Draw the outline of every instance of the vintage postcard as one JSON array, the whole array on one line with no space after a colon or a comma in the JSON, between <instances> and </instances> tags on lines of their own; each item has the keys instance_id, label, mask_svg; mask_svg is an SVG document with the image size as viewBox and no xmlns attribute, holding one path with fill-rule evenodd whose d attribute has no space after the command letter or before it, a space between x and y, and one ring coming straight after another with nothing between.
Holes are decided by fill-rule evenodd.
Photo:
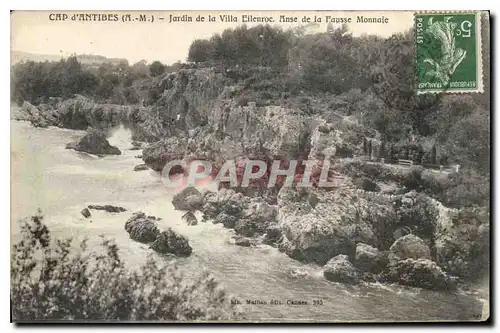
<instances>
[{"instance_id":1,"label":"vintage postcard","mask_svg":"<svg viewBox=\"0 0 500 333\"><path fill-rule=\"evenodd\" d=\"M12 11L11 16L11 312L12 322L218 322L328 323L429 322L488 322L490 315L490 21L489 11L421 11Z\"/></svg>"}]
</instances>

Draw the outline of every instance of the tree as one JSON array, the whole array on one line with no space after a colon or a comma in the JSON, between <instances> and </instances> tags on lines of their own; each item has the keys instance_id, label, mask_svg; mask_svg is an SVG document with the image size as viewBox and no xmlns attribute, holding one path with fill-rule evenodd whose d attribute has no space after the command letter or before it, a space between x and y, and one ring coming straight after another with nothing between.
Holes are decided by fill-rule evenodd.
<instances>
[{"instance_id":1,"label":"tree","mask_svg":"<svg viewBox=\"0 0 500 333\"><path fill-rule=\"evenodd\" d=\"M430 163L435 165L436 163L437 165L437 151L435 143L432 147L431 152L431 156L430 161L431 159Z\"/></svg>"},{"instance_id":2,"label":"tree","mask_svg":"<svg viewBox=\"0 0 500 333\"><path fill-rule=\"evenodd\" d=\"M192 62L204 62L209 60L212 51L211 49L212 45L209 40L199 39L195 39L190 46L188 54L188 60Z\"/></svg>"},{"instance_id":3,"label":"tree","mask_svg":"<svg viewBox=\"0 0 500 333\"><path fill-rule=\"evenodd\" d=\"M368 142L368 155L370 160L371 160L372 154L372 142L370 139Z\"/></svg>"},{"instance_id":4,"label":"tree","mask_svg":"<svg viewBox=\"0 0 500 333\"><path fill-rule=\"evenodd\" d=\"M149 68L151 76L158 76L164 73L165 71L165 65L164 65L159 61L154 61L154 62L150 64Z\"/></svg>"},{"instance_id":5,"label":"tree","mask_svg":"<svg viewBox=\"0 0 500 333\"><path fill-rule=\"evenodd\" d=\"M386 156L386 149L385 147L386 143L384 139L382 139L381 142L380 146L379 151L378 157L381 158L385 158Z\"/></svg>"}]
</instances>

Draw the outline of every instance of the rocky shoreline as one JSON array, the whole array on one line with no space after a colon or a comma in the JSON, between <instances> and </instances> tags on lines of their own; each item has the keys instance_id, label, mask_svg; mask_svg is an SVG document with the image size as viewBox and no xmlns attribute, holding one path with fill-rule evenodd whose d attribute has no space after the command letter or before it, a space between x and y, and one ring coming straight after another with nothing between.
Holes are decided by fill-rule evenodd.
<instances>
[{"instance_id":1,"label":"rocky shoreline","mask_svg":"<svg viewBox=\"0 0 500 333\"><path fill-rule=\"evenodd\" d=\"M378 137L361 127L350 118L337 115L331 111L313 114L305 111L313 108L331 110L321 102L309 100L307 109L303 99L277 94L269 87L250 96L246 96L253 81L244 71L236 69L221 71L211 68L181 69L160 79L164 92L155 105L146 107L97 104L82 96L64 101L59 100L36 107L26 102L17 113L18 119L29 119L35 127L55 126L76 129L94 128L105 131L122 123L132 130L134 140L150 142L141 152L144 165L136 166L137 171L149 168L160 172L168 161L180 159L187 163L196 159L212 161L213 172L217 172L225 161L236 160L238 180L248 160L257 159L270 165L273 160L280 160L284 169L291 160L318 160L311 174L314 185L327 160L331 165L327 171L328 179L342 178L342 185L328 188L307 188L283 187L279 181L274 188L265 188L257 180L248 187L227 188L223 183L218 192L200 191L189 187L176 196L172 202L175 208L186 212L184 220L190 225L195 225L192 214L196 210L203 213L202 222L209 220L234 230L239 235L234 244L247 246L263 243L275 246L291 258L323 265L324 277L332 281L347 283L370 281L388 282L429 289L454 290L458 284L474 279L482 267L488 267L489 253L489 212L483 207L465 207L454 212L422 191L411 190L411 171L391 170L350 159L361 150L364 137ZM168 230L161 233L153 227L154 220L136 216L142 227L152 248L163 253L173 253L178 243L180 253L190 253L184 241ZM70 147L99 154L119 153L102 136L90 134ZM304 170L297 170L294 181L302 178ZM127 221L132 238L134 228ZM187 171L180 168L175 173Z\"/></svg>"},{"instance_id":2,"label":"rocky shoreline","mask_svg":"<svg viewBox=\"0 0 500 333\"><path fill-rule=\"evenodd\" d=\"M411 233L394 239L389 247L385 247L386 241L379 238L392 233L399 224L397 220L388 222L391 213L394 219L398 219L404 208L398 212L387 212L381 217L387 221L383 229L369 220L381 209L405 202L409 206L415 203L409 202L427 199L415 192L392 197L392 205L388 201L386 206L367 201L367 195L353 189L344 189L336 191L281 189L277 205L270 205L261 198L251 198L229 189L222 189L217 192L204 191L200 192L190 186L174 197L173 202L195 201L197 209L190 205L189 210L200 210L204 215L204 221L211 220L214 224L221 223L227 228L234 229L237 235L232 243L241 246L254 246L260 244L268 244L277 248L292 258L305 262L312 262L322 265L325 278L331 281L352 284L356 284L362 281L396 283L403 285L434 290L456 290L459 283L458 277L447 274L439 265L440 255L446 248L437 249L438 253L433 256L430 243L434 234L427 234L425 229L418 232L420 236ZM309 203L311 194L318 198L314 208ZM438 243L443 240L439 238L433 242ZM174 204L178 208L188 208ZM428 205L434 204L428 199Z\"/></svg>"}]
</instances>

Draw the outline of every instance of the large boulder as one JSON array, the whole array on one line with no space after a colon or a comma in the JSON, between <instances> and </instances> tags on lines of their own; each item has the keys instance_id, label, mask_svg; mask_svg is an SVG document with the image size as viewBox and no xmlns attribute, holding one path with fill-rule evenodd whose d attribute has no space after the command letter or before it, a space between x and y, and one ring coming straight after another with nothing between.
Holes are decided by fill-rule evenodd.
<instances>
[{"instance_id":1,"label":"large boulder","mask_svg":"<svg viewBox=\"0 0 500 333\"><path fill-rule=\"evenodd\" d=\"M201 208L203 204L203 198L200 192L194 187L187 187L173 197L172 204L176 210L183 210L190 211L197 210Z\"/></svg>"},{"instance_id":2,"label":"large boulder","mask_svg":"<svg viewBox=\"0 0 500 333\"><path fill-rule=\"evenodd\" d=\"M323 265L331 258L344 253L354 258L356 242L362 242L371 245L377 244L377 239L372 228L372 223L377 215L383 216L386 206L378 203L370 203L357 196L355 190L347 188L339 188L332 191L311 188L307 189L281 188L278 197L278 224L284 236L281 248L292 258L308 262L314 262ZM370 211L376 211L376 215Z\"/></svg>"},{"instance_id":3,"label":"large boulder","mask_svg":"<svg viewBox=\"0 0 500 333\"><path fill-rule=\"evenodd\" d=\"M401 260L410 258L415 259L431 259L431 252L429 248L422 239L412 234L409 234L396 240L390 248L390 252L389 257L390 260Z\"/></svg>"},{"instance_id":4,"label":"large boulder","mask_svg":"<svg viewBox=\"0 0 500 333\"><path fill-rule=\"evenodd\" d=\"M231 216L238 218L243 217L245 208L249 206L250 199L242 194L230 189L221 188L218 192L208 192L204 195L203 206L201 210L207 217L211 219L216 218L219 214L223 212Z\"/></svg>"},{"instance_id":5,"label":"large boulder","mask_svg":"<svg viewBox=\"0 0 500 333\"><path fill-rule=\"evenodd\" d=\"M150 248L159 253L164 254L173 254L181 256L188 256L192 253L192 249L187 238L174 232L170 227L168 229L158 234L155 240L150 246Z\"/></svg>"},{"instance_id":6,"label":"large boulder","mask_svg":"<svg viewBox=\"0 0 500 333\"><path fill-rule=\"evenodd\" d=\"M186 151L187 146L187 142L185 139L178 137L169 137L171 138L166 138L151 144L143 150L142 158L147 166L156 171L162 171L165 165L169 162L175 160L182 160ZM182 169L177 168L170 171L172 172L182 172Z\"/></svg>"},{"instance_id":7,"label":"large boulder","mask_svg":"<svg viewBox=\"0 0 500 333\"><path fill-rule=\"evenodd\" d=\"M359 282L359 278L356 270L349 260L348 255L339 255L329 260L323 268L323 274L326 279L330 281L345 283L350 284L355 284Z\"/></svg>"},{"instance_id":8,"label":"large boulder","mask_svg":"<svg viewBox=\"0 0 500 333\"><path fill-rule=\"evenodd\" d=\"M239 218L233 215L230 215L225 212L220 212L215 218L213 221L213 224L219 224L219 223L223 224L225 228L234 228L235 224L238 219Z\"/></svg>"},{"instance_id":9,"label":"large boulder","mask_svg":"<svg viewBox=\"0 0 500 333\"><path fill-rule=\"evenodd\" d=\"M452 290L456 288L456 285L453 279L446 274L435 262L427 259L407 259L390 263L388 272L384 274L385 278L391 282L395 282L404 285L433 290Z\"/></svg>"},{"instance_id":10,"label":"large boulder","mask_svg":"<svg viewBox=\"0 0 500 333\"><path fill-rule=\"evenodd\" d=\"M196 217L193 213L189 211L190 212L188 212L182 216L182 220L189 226L194 226L198 224L198 221Z\"/></svg>"},{"instance_id":11,"label":"large boulder","mask_svg":"<svg viewBox=\"0 0 500 333\"><path fill-rule=\"evenodd\" d=\"M274 223L277 215L277 208L265 202L260 198L254 198L243 211L242 217L237 220L234 227L235 231L239 234L250 237L266 233L269 225Z\"/></svg>"},{"instance_id":12,"label":"large boulder","mask_svg":"<svg viewBox=\"0 0 500 333\"><path fill-rule=\"evenodd\" d=\"M117 147L111 146L106 138L106 136L103 132L92 131L79 140L71 143L67 144L66 149L71 149L97 155L120 155L121 151Z\"/></svg>"},{"instance_id":13,"label":"large boulder","mask_svg":"<svg viewBox=\"0 0 500 333\"><path fill-rule=\"evenodd\" d=\"M156 223L158 219L152 216L146 216L146 214L142 212L138 212L133 214L133 216L126 221L125 225L125 229L133 240L143 243L150 243L156 240L159 233Z\"/></svg>"},{"instance_id":14,"label":"large boulder","mask_svg":"<svg viewBox=\"0 0 500 333\"><path fill-rule=\"evenodd\" d=\"M43 128L49 126L48 122L46 120L42 115L38 108L34 106L30 103L26 101L25 100L21 108L22 112L28 115L28 118L34 127L41 127Z\"/></svg>"},{"instance_id":15,"label":"large boulder","mask_svg":"<svg viewBox=\"0 0 500 333\"><path fill-rule=\"evenodd\" d=\"M364 272L375 273L373 274L379 273L384 270L388 262L387 257L384 252L379 251L378 249L369 245L362 243L358 243L356 246L355 267Z\"/></svg>"}]
</instances>

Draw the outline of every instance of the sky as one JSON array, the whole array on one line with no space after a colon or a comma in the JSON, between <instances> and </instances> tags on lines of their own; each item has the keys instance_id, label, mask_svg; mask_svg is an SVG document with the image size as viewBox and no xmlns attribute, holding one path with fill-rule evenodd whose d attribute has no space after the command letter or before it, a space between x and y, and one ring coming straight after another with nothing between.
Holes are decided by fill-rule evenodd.
<instances>
[{"instance_id":1,"label":"sky","mask_svg":"<svg viewBox=\"0 0 500 333\"><path fill-rule=\"evenodd\" d=\"M348 26L353 35L372 34L388 37L394 33L406 31L413 25L413 11L372 11L368 12L350 11L315 11L272 11L258 12L226 11L222 12L208 11L169 11L132 12L116 11L68 11L64 12L44 11L16 11L11 14L11 50L38 54L67 56L74 53L100 55L110 58L125 58L131 63L143 60L150 62L157 60L167 64L186 60L190 44L194 39L211 37L215 33L219 33L227 28L242 25L243 15L251 15L255 17L272 17L275 21L270 25L279 26L285 29L308 24L301 21L304 16L313 21L315 16L322 19L311 32L324 32L327 26L326 17L330 16L340 20L352 19ZM74 14L107 14L116 15L117 21L83 21L71 19ZM192 22L170 22L170 15L178 17L186 15L192 18ZM358 23L358 15L367 18L375 18L387 23ZM219 15L231 15L237 18L239 22L222 22ZM280 15L290 18L296 17L298 22L279 23ZM138 20L141 14L146 15L147 19L154 22L142 22ZM123 22L124 14L138 21ZM216 22L207 22L209 15L216 18ZM205 18L204 22L195 21L198 15ZM244 23L249 27L260 23ZM66 14L67 18L63 21L64 16L59 16L55 14ZM332 25L336 28L341 23Z\"/></svg>"}]
</instances>

